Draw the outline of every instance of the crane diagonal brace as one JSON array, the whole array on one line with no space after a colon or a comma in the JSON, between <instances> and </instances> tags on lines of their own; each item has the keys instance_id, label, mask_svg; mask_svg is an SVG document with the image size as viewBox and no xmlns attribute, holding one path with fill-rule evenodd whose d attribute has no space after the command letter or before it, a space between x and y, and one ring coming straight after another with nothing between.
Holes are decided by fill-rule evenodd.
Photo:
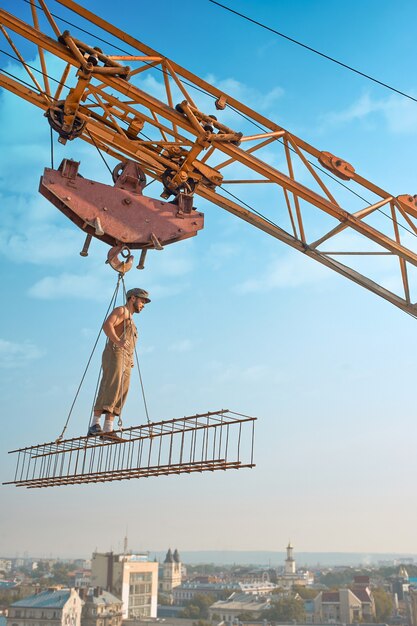
<instances>
[{"instance_id":1,"label":"crane diagonal brace","mask_svg":"<svg viewBox=\"0 0 417 626\"><path fill-rule=\"evenodd\" d=\"M39 192L43 195L82 230L112 246L123 244L133 249L151 249L195 236L204 226L204 215L191 206L192 201L191 196L179 197L173 202L165 202L146 197L141 194L146 180L136 163L129 162L115 169L116 179L114 187L81 177L78 173L79 162L64 159L57 170L46 168L40 180Z\"/></svg>"}]
</instances>

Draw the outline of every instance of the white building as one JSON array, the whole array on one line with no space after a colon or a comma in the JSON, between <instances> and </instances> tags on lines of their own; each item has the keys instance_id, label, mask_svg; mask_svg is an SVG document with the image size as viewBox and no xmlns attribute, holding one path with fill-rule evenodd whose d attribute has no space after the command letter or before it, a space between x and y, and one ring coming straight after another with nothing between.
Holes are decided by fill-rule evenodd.
<instances>
[{"instance_id":1,"label":"white building","mask_svg":"<svg viewBox=\"0 0 417 626\"><path fill-rule=\"evenodd\" d=\"M18 601L12 604L9 610L7 621L7 626L80 626L82 603L77 591L73 589L66 589L41 592Z\"/></svg>"},{"instance_id":2,"label":"white building","mask_svg":"<svg viewBox=\"0 0 417 626\"><path fill-rule=\"evenodd\" d=\"M10 572L12 568L12 561L9 559L0 558L0 571L5 572Z\"/></svg>"},{"instance_id":3,"label":"white building","mask_svg":"<svg viewBox=\"0 0 417 626\"><path fill-rule=\"evenodd\" d=\"M180 586L182 581L182 563L177 549L172 553L171 549L168 549L165 559L159 570L159 580L158 584L159 588L159 592L163 594L173 601L173 597L172 595L173 589Z\"/></svg>"},{"instance_id":4,"label":"white building","mask_svg":"<svg viewBox=\"0 0 417 626\"><path fill-rule=\"evenodd\" d=\"M231 624L237 621L239 616L244 613L250 613L254 619L258 618L265 609L269 608L270 604L270 598L260 597L250 594L240 593L242 594L233 593L227 600L214 602L209 608L209 614L211 621L215 618L226 623Z\"/></svg>"},{"instance_id":5,"label":"white building","mask_svg":"<svg viewBox=\"0 0 417 626\"><path fill-rule=\"evenodd\" d=\"M109 592L96 587L88 589L79 589L79 595L83 602L81 621L82 626L122 626L122 601Z\"/></svg>"},{"instance_id":6,"label":"white building","mask_svg":"<svg viewBox=\"0 0 417 626\"><path fill-rule=\"evenodd\" d=\"M287 553L287 557L285 561L285 575L294 575L296 572L296 567L295 560L293 557L293 547L289 541L287 548L286 549Z\"/></svg>"},{"instance_id":7,"label":"white building","mask_svg":"<svg viewBox=\"0 0 417 626\"><path fill-rule=\"evenodd\" d=\"M294 586L306 586L314 582L314 576L309 571L304 569L300 570L297 570L296 563L293 553L294 549L290 541L286 548L287 556L285 560L284 569L283 573L277 575L277 584L285 589L290 589Z\"/></svg>"},{"instance_id":8,"label":"white building","mask_svg":"<svg viewBox=\"0 0 417 626\"><path fill-rule=\"evenodd\" d=\"M347 588L342 588L336 591L323 591L318 594L314 600L314 622L322 624L342 623L347 624L362 622L370 622L374 621L375 613L375 607L373 598L369 589L365 588L352 590Z\"/></svg>"},{"instance_id":9,"label":"white building","mask_svg":"<svg viewBox=\"0 0 417 626\"><path fill-rule=\"evenodd\" d=\"M140 554L117 554L110 553L93 553L91 568L91 584L95 587L102 587L123 601L123 619L157 617L158 563L148 561L148 555Z\"/></svg>"}]
</instances>

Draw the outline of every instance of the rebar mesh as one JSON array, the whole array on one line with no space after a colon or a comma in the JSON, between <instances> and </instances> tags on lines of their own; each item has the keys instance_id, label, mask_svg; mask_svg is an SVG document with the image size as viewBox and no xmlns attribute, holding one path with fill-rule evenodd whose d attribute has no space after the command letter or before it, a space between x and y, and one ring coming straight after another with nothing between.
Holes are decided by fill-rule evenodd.
<instances>
[{"instance_id":1,"label":"rebar mesh","mask_svg":"<svg viewBox=\"0 0 417 626\"><path fill-rule=\"evenodd\" d=\"M213 412L158 422L127 428L116 433L121 439L115 440L84 436L16 449L9 453L18 455L14 480L3 483L30 488L37 488L63 485L102 482L163 475L255 467L253 465L254 425L256 418L239 414L228 410Z\"/></svg>"}]
</instances>

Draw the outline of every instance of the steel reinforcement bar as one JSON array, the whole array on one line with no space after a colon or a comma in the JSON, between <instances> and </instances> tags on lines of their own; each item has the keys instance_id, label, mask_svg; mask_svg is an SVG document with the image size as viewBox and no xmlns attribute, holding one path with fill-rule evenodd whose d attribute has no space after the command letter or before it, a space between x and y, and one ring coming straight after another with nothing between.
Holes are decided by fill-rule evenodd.
<instances>
[{"instance_id":1,"label":"steel reinforcement bar","mask_svg":"<svg viewBox=\"0 0 417 626\"><path fill-rule=\"evenodd\" d=\"M153 476L254 467L253 456L255 418L226 410L222 410L131 427L116 432L118 439L85 436L45 443L14 450L9 454L17 454L17 459L14 480L3 483L28 488L36 488L75 484L103 482Z\"/></svg>"}]
</instances>

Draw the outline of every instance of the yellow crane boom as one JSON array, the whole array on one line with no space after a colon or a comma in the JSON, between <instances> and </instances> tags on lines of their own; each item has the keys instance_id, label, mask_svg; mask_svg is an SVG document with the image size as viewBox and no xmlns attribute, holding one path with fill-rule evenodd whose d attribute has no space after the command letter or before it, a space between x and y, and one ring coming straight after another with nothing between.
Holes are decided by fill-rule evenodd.
<instances>
[{"instance_id":1,"label":"yellow crane boom","mask_svg":"<svg viewBox=\"0 0 417 626\"><path fill-rule=\"evenodd\" d=\"M31 0L32 25L0 9L0 29L13 57L21 63L27 74L27 81L0 71L0 85L45 111L51 125L59 134L61 143L79 137L121 161L129 160L138 163L144 172L163 183L163 198L183 192L198 195L380 296L413 316L417 314L416 301L413 295L413 267L417 265L417 254L409 246L417 235L417 210L415 197L407 194L395 196L359 175L351 164L329 152L318 149L71 0L56 0L74 13L74 19L83 18L120 42L103 51L93 39L84 43L67 30L62 32L44 0L39 0L40 8ZM23 39L37 47L41 78L20 51L19 42ZM157 70L161 78L157 96L144 88L144 77ZM382 260L373 271L370 260L381 256L389 265L390 279L385 286L380 277ZM63 62L54 86L47 65L56 57ZM349 266L338 259L342 255L349 260Z\"/></svg>"}]
</instances>

